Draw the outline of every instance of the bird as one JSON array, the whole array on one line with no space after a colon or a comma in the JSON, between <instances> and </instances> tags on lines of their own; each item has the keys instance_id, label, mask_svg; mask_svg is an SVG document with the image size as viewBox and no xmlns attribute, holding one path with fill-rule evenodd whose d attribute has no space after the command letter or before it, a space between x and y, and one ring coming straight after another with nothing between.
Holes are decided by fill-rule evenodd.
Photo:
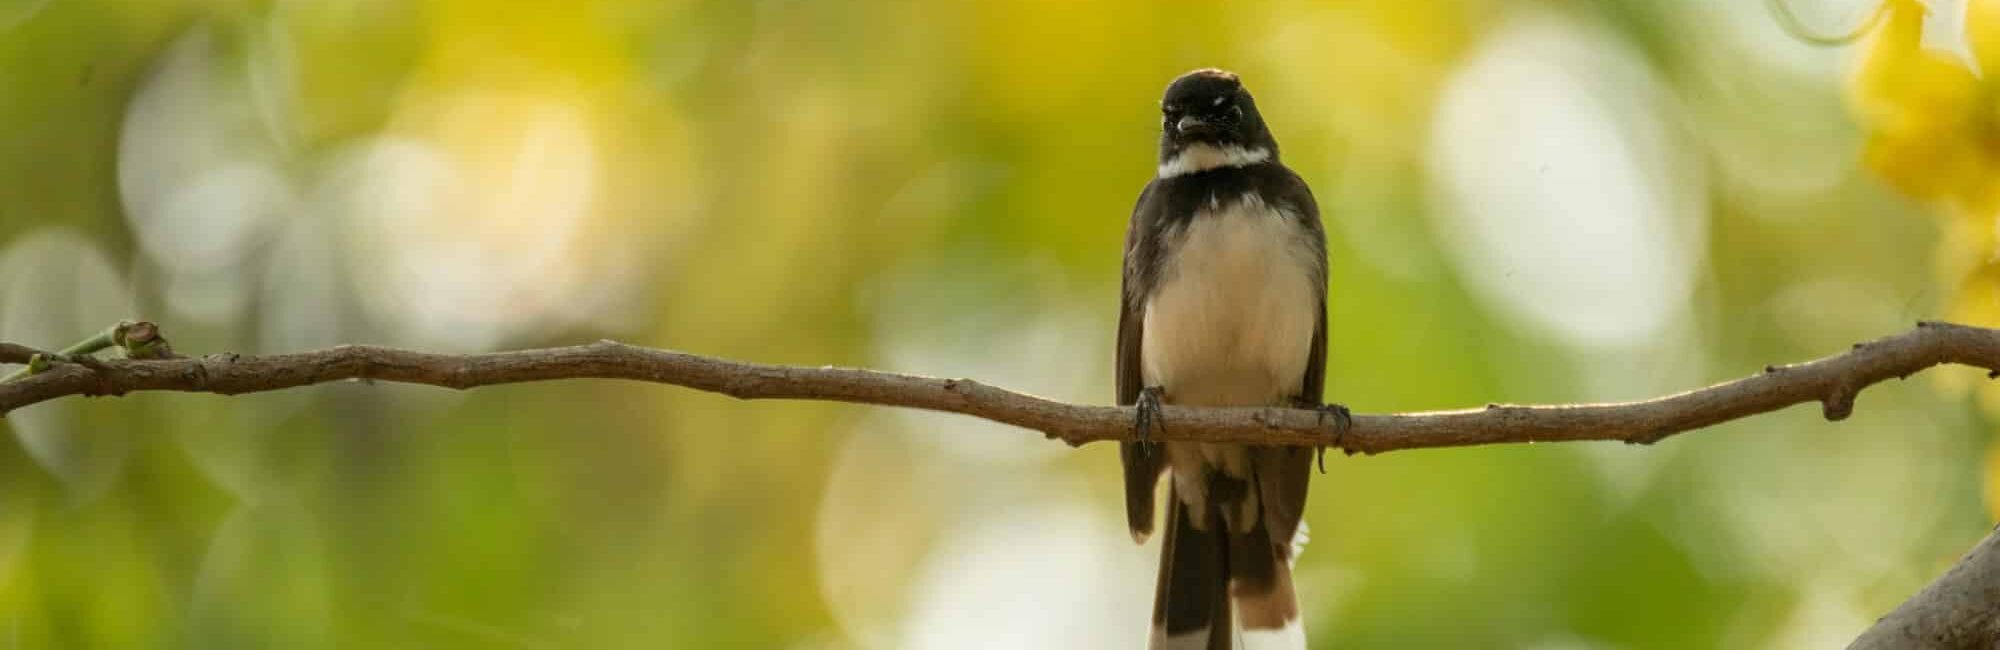
<instances>
[{"instance_id":1,"label":"bird","mask_svg":"<svg viewBox=\"0 0 2000 650\"><path fill-rule=\"evenodd\" d=\"M1313 452L1307 447L1151 440L1154 427L1167 428L1160 405L1305 407L1332 414L1343 432L1350 419L1344 406L1324 404L1329 259L1317 204L1305 180L1280 162L1278 144L1237 74L1208 67L1178 76L1167 86L1162 101L1157 173L1141 192L1130 217L1124 248L1116 360L1117 402L1135 407L1137 439L1120 443L1128 523L1135 542L1143 543L1154 530L1155 491L1165 473L1168 494L1149 648L1160 649L1245 647L1304 648L1305 638L1290 568L1306 528L1302 521Z\"/></svg>"}]
</instances>

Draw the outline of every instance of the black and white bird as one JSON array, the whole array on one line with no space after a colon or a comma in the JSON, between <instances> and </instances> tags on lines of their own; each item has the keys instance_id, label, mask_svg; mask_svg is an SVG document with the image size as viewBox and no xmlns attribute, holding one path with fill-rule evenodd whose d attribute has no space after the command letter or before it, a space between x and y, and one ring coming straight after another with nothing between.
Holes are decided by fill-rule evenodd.
<instances>
[{"instance_id":1,"label":"black and white bird","mask_svg":"<svg viewBox=\"0 0 2000 650\"><path fill-rule=\"evenodd\" d=\"M1158 421L1161 403L1206 406L1322 406L1326 349L1327 248L1316 202L1303 179L1280 163L1277 144L1236 74L1203 68L1174 79L1163 97L1158 173L1141 194L1131 217L1125 246L1117 360L1118 404L1137 404L1142 442L1122 443L1129 526L1141 543L1154 531L1154 491L1162 472L1171 476L1150 647L1155 648L1230 648L1239 640L1247 647L1304 648L1305 638L1289 568L1299 540L1313 451L1297 447L1142 441ZM1324 407L1344 420L1344 408Z\"/></svg>"}]
</instances>

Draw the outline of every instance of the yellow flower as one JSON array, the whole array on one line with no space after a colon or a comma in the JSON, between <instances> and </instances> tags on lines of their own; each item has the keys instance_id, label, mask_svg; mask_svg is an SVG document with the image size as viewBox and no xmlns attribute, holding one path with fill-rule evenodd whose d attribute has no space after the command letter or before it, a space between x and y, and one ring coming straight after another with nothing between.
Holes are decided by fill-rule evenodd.
<instances>
[{"instance_id":1,"label":"yellow flower","mask_svg":"<svg viewBox=\"0 0 2000 650\"><path fill-rule=\"evenodd\" d=\"M1933 263L1948 297L1943 314L1952 321L2000 327L2000 255L1996 255L1996 225L2000 225L2000 99L2000 0L1970 0L1966 8L1965 34L1978 70L1948 54L1921 47L1926 11L1916 0L1888 0L1882 22L1873 29L1861 51L1848 86L1848 102L1868 135L1861 163L1905 195L1934 204L1946 217ZM1936 381L1951 391L1972 391L1983 411L2000 416L2000 386L1962 373L1938 373ZM1985 461L1984 499L1993 518L2000 521L2000 439L1988 444Z\"/></svg>"},{"instance_id":2,"label":"yellow flower","mask_svg":"<svg viewBox=\"0 0 2000 650\"><path fill-rule=\"evenodd\" d=\"M1979 79L1970 68L1948 53L1923 48L1921 42L1926 10L1914 0L1888 0L1887 14L1864 43L1848 88L1849 103L1868 134L1862 164L1903 193L1922 200L1941 200L1959 209L1991 206L1995 178L2000 178L2000 143L1994 136L2000 133L1991 105L1992 85ZM1986 22L1982 27L2000 31L2000 23Z\"/></svg>"},{"instance_id":3,"label":"yellow flower","mask_svg":"<svg viewBox=\"0 0 2000 650\"><path fill-rule=\"evenodd\" d=\"M2000 0L1968 0L1965 11L1965 37L1982 73L1989 76L2000 73Z\"/></svg>"}]
</instances>

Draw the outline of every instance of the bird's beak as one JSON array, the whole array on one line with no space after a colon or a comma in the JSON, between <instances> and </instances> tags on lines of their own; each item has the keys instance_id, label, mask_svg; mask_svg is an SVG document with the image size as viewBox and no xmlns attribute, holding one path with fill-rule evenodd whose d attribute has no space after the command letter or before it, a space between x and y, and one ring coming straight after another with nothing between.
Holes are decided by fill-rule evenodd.
<instances>
[{"instance_id":1,"label":"bird's beak","mask_svg":"<svg viewBox=\"0 0 2000 650\"><path fill-rule=\"evenodd\" d=\"M1181 133L1199 132L1210 130L1211 124L1197 116L1193 115L1186 115L1179 119L1176 124L1176 130Z\"/></svg>"}]
</instances>

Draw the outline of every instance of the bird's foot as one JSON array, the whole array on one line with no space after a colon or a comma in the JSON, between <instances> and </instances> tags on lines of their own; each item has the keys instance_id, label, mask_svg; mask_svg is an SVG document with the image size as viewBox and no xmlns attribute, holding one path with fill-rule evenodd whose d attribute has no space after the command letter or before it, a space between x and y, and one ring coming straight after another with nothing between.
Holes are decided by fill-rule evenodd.
<instances>
[{"instance_id":1,"label":"bird's foot","mask_svg":"<svg viewBox=\"0 0 2000 650\"><path fill-rule=\"evenodd\" d=\"M1341 404L1333 403L1322 403L1312 400L1301 399L1294 402L1297 408L1313 410L1317 412L1317 425L1324 426L1329 415L1334 421L1334 439L1331 446L1345 449L1344 436L1352 428L1352 414L1349 408ZM1326 446L1316 447L1316 459L1320 472L1324 474L1324 453Z\"/></svg>"},{"instance_id":2,"label":"bird's foot","mask_svg":"<svg viewBox=\"0 0 2000 650\"><path fill-rule=\"evenodd\" d=\"M1135 425L1137 441L1146 449L1150 449L1153 443L1150 433L1156 425L1161 432L1166 432L1162 409L1163 386L1149 386L1140 390L1135 403Z\"/></svg>"}]
</instances>

